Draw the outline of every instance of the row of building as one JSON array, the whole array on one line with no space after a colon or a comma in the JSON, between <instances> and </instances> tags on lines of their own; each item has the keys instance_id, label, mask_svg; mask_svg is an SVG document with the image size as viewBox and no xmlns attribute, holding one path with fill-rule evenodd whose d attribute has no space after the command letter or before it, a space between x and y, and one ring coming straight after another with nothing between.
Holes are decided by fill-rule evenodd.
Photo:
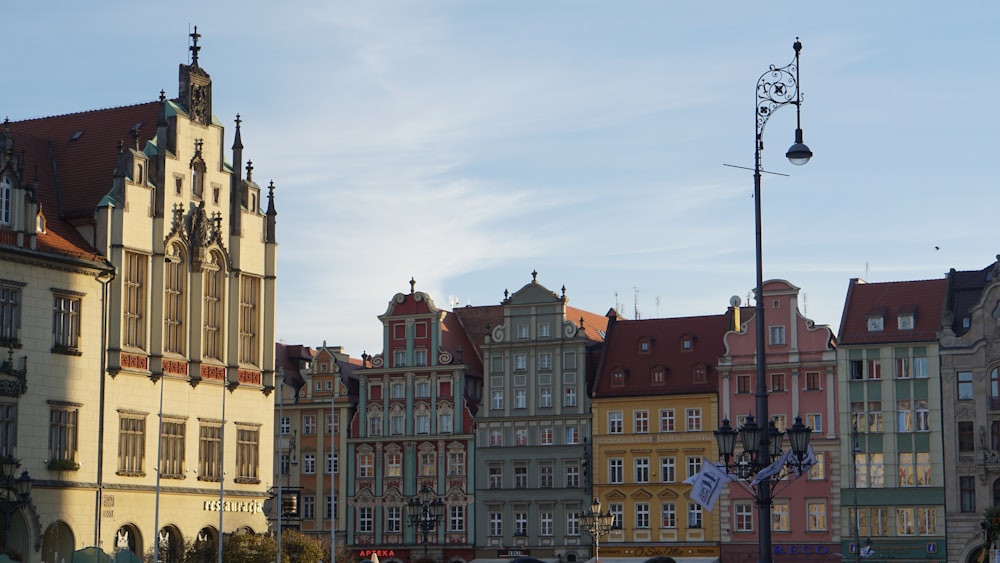
<instances>
[{"instance_id":1,"label":"row of building","mask_svg":"<svg viewBox=\"0 0 1000 563\"><path fill-rule=\"evenodd\" d=\"M613 309L603 317L570 307L565 293L552 292L533 279L496 306L468 306L445 312L414 287L393 297L382 316L382 353L353 360L336 347L278 346L278 359L286 377L277 422L279 464L300 510L285 514L284 525L326 535L334 513L336 536L363 556L375 549L382 559L409 561L428 551L436 560L498 563L518 554L567 563L592 558L595 546L583 520L594 498L615 517L611 531L600 536L602 560L627 563L664 552L682 561L755 561L759 528L752 494L737 483L730 484L713 512L692 501L685 480L699 471L704 460L719 461L714 431L727 419L737 428L753 413L756 372L756 312L735 299L718 315L640 320L621 319ZM770 419L783 431L798 417L811 428L816 462L802 477L775 486L771 525L775 560L826 561L856 558L863 549L869 561L978 561L981 512L999 502L1000 368L990 345L1000 334L1000 284L995 283L996 263L978 272L950 272L944 279L882 283L850 280L838 335L799 313L799 288L784 280L766 281L763 295ZM440 507L429 532L426 525L427 493Z\"/></svg>"},{"instance_id":2,"label":"row of building","mask_svg":"<svg viewBox=\"0 0 1000 563\"><path fill-rule=\"evenodd\" d=\"M404 563L425 554L448 563L497 563L526 553L555 563L589 560L596 546L583 518L595 498L613 517L612 529L600 538L602 559L625 563L665 552L685 562L752 560L760 526L772 526L776 560L818 561L850 558L870 542L871 560L975 561L982 513L1000 497L1000 299L995 265L934 280L870 284L851 280L838 333L801 316L794 284L772 279L763 288L764 319L734 300L713 315L635 321L570 307L565 289L555 293L532 279L497 305L440 309L414 285L392 297L382 315L381 353L352 358L338 347L275 346L277 255L275 187L257 185L244 150L239 115L227 149L223 124L212 114L212 80L201 64L196 30L188 63L180 64L177 96L136 105L11 122L0 128L0 351L0 509L3 550L25 563L62 561L86 547L180 562L187 544L211 550L228 534L275 532L280 524L344 542L359 555ZM756 322L765 322L770 419L781 429L798 417L811 427L817 462L806 475L776 486L772 522L756 522L752 497L734 482L711 513L691 501L685 479L719 457L713 431L727 418L737 427L754 411Z\"/></svg>"}]
</instances>

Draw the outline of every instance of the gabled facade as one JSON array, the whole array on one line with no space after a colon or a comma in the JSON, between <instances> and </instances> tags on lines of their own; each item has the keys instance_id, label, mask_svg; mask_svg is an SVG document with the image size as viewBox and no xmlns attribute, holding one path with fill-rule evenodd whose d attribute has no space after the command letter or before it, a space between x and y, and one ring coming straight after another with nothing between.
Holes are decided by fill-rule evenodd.
<instances>
[{"instance_id":1,"label":"gabled facade","mask_svg":"<svg viewBox=\"0 0 1000 563\"><path fill-rule=\"evenodd\" d=\"M588 559L590 540L580 528L580 515L589 509L591 499L586 463L591 433L590 403L587 391L586 347L602 339L605 318L568 306L565 288L559 296L537 282L537 273L532 273L532 281L514 293L506 295L500 306L459 308L456 312L468 332L477 340L484 367L483 400L476 413L476 558L487 560L521 555L572 562Z\"/></svg>"},{"instance_id":2,"label":"gabled facade","mask_svg":"<svg viewBox=\"0 0 1000 563\"><path fill-rule=\"evenodd\" d=\"M481 385L481 369L471 344L454 314L438 309L427 294L415 291L415 282L411 280L409 293L397 293L379 318L383 328L383 353L363 357L363 367L355 370L358 380L357 409L351 422L348 442L347 511L346 536L348 545L359 553L378 548L380 561L409 562L425 553L439 561L464 562L472 559L476 522L474 518L475 458L472 410ZM419 515L407 511L425 487L444 504L440 520L432 529L421 529Z\"/></svg>"},{"instance_id":3,"label":"gabled facade","mask_svg":"<svg viewBox=\"0 0 1000 563\"><path fill-rule=\"evenodd\" d=\"M975 271L950 271L947 276L947 298L940 335L942 420L947 421L943 429L943 459L949 470L945 476L948 549L948 561L965 562L979 561L982 533L981 523L984 510L1000 505L1000 329L1000 273L997 262L983 269Z\"/></svg>"},{"instance_id":4,"label":"gabled facade","mask_svg":"<svg viewBox=\"0 0 1000 563\"><path fill-rule=\"evenodd\" d=\"M731 483L720 501L718 510L721 517L722 561L735 563L757 555L757 541L760 525L771 525L775 561L792 561L808 555L810 562L840 561L840 489L843 474L839 472L841 455L838 429L836 342L830 326L816 324L801 314L798 305L799 288L783 280L769 280L764 285L763 297L766 341L766 368L769 416L779 430L784 432L798 417L813 430L809 441L816 454L817 463L805 474L790 482L777 485L774 489L771 524L758 522L753 496L737 483ZM720 415L738 429L756 409L755 398L757 373L755 308L740 309L734 300L735 327L725 334L725 353L719 358L720 382ZM790 447L785 438L784 451Z\"/></svg>"},{"instance_id":5,"label":"gabled facade","mask_svg":"<svg viewBox=\"0 0 1000 563\"><path fill-rule=\"evenodd\" d=\"M126 549L142 559L157 546L161 560L181 561L186 543L215 544L222 534L268 529L263 507L270 487L273 361L276 246L273 185L263 210L259 185L242 176L243 149L237 117L231 161L227 159L223 126L212 114L212 80L198 62L198 33L194 33L191 64L180 64L178 97L122 107L5 123L0 138L0 293L3 303L1 338L16 358L0 377L7 392L2 395L4 453L15 455L35 481L29 504L12 518L11 546L23 554L25 563L69 558L74 550L96 545L113 554Z\"/></svg>"},{"instance_id":6,"label":"gabled facade","mask_svg":"<svg viewBox=\"0 0 1000 563\"><path fill-rule=\"evenodd\" d=\"M946 460L942 443L943 429L951 426L943 420L938 336L946 292L945 279L874 283L852 278L848 289L839 333L837 353L840 403L841 474L850 478L843 481L840 501L842 554L846 558L855 557L859 542L864 546L869 541L877 557L946 561L947 544L945 525Z\"/></svg>"},{"instance_id":7,"label":"gabled facade","mask_svg":"<svg viewBox=\"0 0 1000 563\"><path fill-rule=\"evenodd\" d=\"M720 554L719 512L707 512L689 498L691 486L682 481L699 472L704 459L718 459L713 423L719 418L717 361L723 352L723 337L732 322L729 314L707 316L621 321L612 310L600 362L592 389L594 428L592 467L594 497L615 516L614 529L602 540L601 556L639 563L652 555L669 555L682 562L691 557L701 561L717 561Z\"/></svg>"}]
</instances>

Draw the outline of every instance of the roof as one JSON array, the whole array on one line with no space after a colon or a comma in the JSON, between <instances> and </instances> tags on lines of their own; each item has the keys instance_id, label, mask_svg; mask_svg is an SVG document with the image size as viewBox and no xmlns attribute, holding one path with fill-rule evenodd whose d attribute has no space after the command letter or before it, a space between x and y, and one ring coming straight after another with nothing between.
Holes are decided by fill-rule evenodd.
<instances>
[{"instance_id":1,"label":"roof","mask_svg":"<svg viewBox=\"0 0 1000 563\"><path fill-rule=\"evenodd\" d=\"M282 370L284 382L296 389L300 389L304 385L305 381L303 373L308 371L305 362L311 362L317 353L312 348L302 345L288 345L279 342L275 346L275 370Z\"/></svg>"},{"instance_id":2,"label":"roof","mask_svg":"<svg viewBox=\"0 0 1000 563\"><path fill-rule=\"evenodd\" d=\"M599 369L593 388L593 397L635 396L653 394L712 393L718 390L717 360L725 351L723 338L731 323L730 314L637 320L618 320L612 311ZM654 369L664 369L664 380L662 384L654 384L652 374ZM615 384L613 373L624 371L624 381L620 386ZM704 370L703 377L694 377L698 369ZM643 349L642 343L648 343L648 350Z\"/></svg>"},{"instance_id":3,"label":"roof","mask_svg":"<svg viewBox=\"0 0 1000 563\"><path fill-rule=\"evenodd\" d=\"M945 302L947 279L869 283L853 277L848 288L838 339L839 345L853 345L936 341L942 318L942 312ZM913 313L913 329L900 330L898 322L899 315ZM868 319L875 316L883 317L882 330L870 331L868 327Z\"/></svg>"},{"instance_id":4,"label":"roof","mask_svg":"<svg viewBox=\"0 0 1000 563\"><path fill-rule=\"evenodd\" d=\"M111 189L119 152L119 141L132 144L131 130L138 124L138 146L143 147L156 134L156 124L162 107L159 101L141 104L5 123L5 131L14 139L14 150L22 160L25 172L22 181L30 185L37 182L37 196L46 224L46 232L37 235L37 248L41 251L96 260L101 258L91 243L82 236L70 220L90 220L98 205Z\"/></svg>"},{"instance_id":5,"label":"roof","mask_svg":"<svg viewBox=\"0 0 1000 563\"><path fill-rule=\"evenodd\" d=\"M993 281L994 263L981 270L969 271L958 271L951 269L947 276L946 311L951 314L951 327L954 333L961 336L970 329L964 325L963 320L969 318L971 309L978 303L986 286Z\"/></svg>"}]
</instances>

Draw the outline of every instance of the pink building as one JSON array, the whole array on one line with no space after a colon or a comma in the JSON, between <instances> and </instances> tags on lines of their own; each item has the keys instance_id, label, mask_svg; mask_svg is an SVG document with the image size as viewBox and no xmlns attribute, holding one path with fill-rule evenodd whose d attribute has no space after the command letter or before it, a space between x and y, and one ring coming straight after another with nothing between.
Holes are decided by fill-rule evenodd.
<instances>
[{"instance_id":1,"label":"pink building","mask_svg":"<svg viewBox=\"0 0 1000 563\"><path fill-rule=\"evenodd\" d=\"M813 431L810 442L819 461L805 476L780 482L773 488L772 539L775 561L804 561L815 562L840 561L839 482L838 468L836 340L829 326L816 324L801 314L798 307L799 288L783 280L768 280L764 285L767 385L769 393L768 413L780 431L790 427L798 415ZM728 332L724 338L726 351L720 360L719 416L738 429L755 410L756 370L756 327L755 308L739 307L738 298L733 299L738 331ZM770 524L757 521L757 510L751 493L737 481L729 484L716 509L720 511L722 547L722 563L756 561L759 526ZM789 449L787 438L783 450ZM743 450L738 444L736 454Z\"/></svg>"}]
</instances>

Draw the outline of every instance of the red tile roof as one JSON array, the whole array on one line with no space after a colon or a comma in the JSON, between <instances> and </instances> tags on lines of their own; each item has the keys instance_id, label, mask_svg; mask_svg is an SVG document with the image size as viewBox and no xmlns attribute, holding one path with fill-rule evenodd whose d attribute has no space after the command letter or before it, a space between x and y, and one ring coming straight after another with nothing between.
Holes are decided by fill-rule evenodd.
<instances>
[{"instance_id":1,"label":"red tile roof","mask_svg":"<svg viewBox=\"0 0 1000 563\"><path fill-rule=\"evenodd\" d=\"M654 394L710 393L718 390L718 358L725 353L723 338L731 323L729 313L718 315L638 320L613 320L609 325L599 369L593 387L593 397L635 396ZM654 385L651 375L654 368L664 368L666 381L661 385ZM612 373L623 369L626 373L622 386L613 386ZM696 368L706 368L704 383L695 383L694 373ZM649 341L649 352L640 352L641 341ZM690 349L685 350L682 343L687 338L693 343Z\"/></svg>"},{"instance_id":2,"label":"red tile roof","mask_svg":"<svg viewBox=\"0 0 1000 563\"><path fill-rule=\"evenodd\" d=\"M838 338L839 345L855 345L906 342L919 342L936 341L941 324L946 294L947 279L871 283L855 278L850 280ZM915 311L913 329L902 330L898 329L898 314ZM868 318L873 315L883 315L883 331L868 331Z\"/></svg>"}]
</instances>

